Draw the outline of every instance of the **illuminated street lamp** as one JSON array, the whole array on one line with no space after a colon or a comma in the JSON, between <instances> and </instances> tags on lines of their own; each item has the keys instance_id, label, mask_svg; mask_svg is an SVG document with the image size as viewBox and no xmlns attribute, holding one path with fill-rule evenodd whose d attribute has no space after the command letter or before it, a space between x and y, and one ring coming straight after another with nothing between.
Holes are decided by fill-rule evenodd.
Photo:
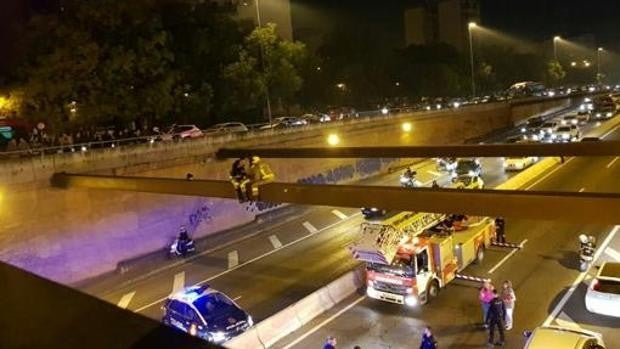
<instances>
[{"instance_id":1,"label":"illuminated street lamp","mask_svg":"<svg viewBox=\"0 0 620 349\"><path fill-rule=\"evenodd\" d=\"M347 86L343 83L339 83L335 86L338 88L342 90L344 90L346 87Z\"/></svg>"},{"instance_id":2,"label":"illuminated street lamp","mask_svg":"<svg viewBox=\"0 0 620 349\"><path fill-rule=\"evenodd\" d=\"M576 67L577 63L574 61L571 62L571 67Z\"/></svg>"},{"instance_id":3,"label":"illuminated street lamp","mask_svg":"<svg viewBox=\"0 0 620 349\"><path fill-rule=\"evenodd\" d=\"M477 27L477 23L473 22L469 22L468 27L469 41L470 59L471 77L472 97L476 96L475 74L474 67L474 60L473 41L473 37L472 33L475 28Z\"/></svg>"},{"instance_id":4,"label":"illuminated street lamp","mask_svg":"<svg viewBox=\"0 0 620 349\"><path fill-rule=\"evenodd\" d=\"M597 74L596 79L598 84L601 84L601 55L604 51L605 50L601 47L598 47L597 52Z\"/></svg>"},{"instance_id":5,"label":"illuminated street lamp","mask_svg":"<svg viewBox=\"0 0 620 349\"><path fill-rule=\"evenodd\" d=\"M558 61L557 46L558 41L562 40L560 36L555 36L553 39L553 43L554 59L556 62Z\"/></svg>"},{"instance_id":6,"label":"illuminated street lamp","mask_svg":"<svg viewBox=\"0 0 620 349\"><path fill-rule=\"evenodd\" d=\"M412 129L413 127L411 122L403 122L401 126L402 130L407 133L412 131Z\"/></svg>"}]
</instances>

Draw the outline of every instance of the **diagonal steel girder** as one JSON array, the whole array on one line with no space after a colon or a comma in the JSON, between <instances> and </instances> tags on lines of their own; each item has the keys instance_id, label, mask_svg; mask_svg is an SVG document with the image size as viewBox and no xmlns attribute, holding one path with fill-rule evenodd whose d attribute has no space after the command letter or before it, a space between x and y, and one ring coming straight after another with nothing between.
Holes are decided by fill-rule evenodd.
<instances>
[{"instance_id":1,"label":"diagonal steel girder","mask_svg":"<svg viewBox=\"0 0 620 349\"><path fill-rule=\"evenodd\" d=\"M512 144L487 144L403 146L367 147L309 147L287 148L222 148L217 151L216 156L221 159L230 158L238 158L255 155L266 158L421 158L444 157L488 157L517 156L620 156L620 141L595 141L591 142L559 143L555 144L524 143Z\"/></svg>"},{"instance_id":2,"label":"diagonal steel girder","mask_svg":"<svg viewBox=\"0 0 620 349\"><path fill-rule=\"evenodd\" d=\"M423 188L409 189L397 187L349 185L318 185L287 183L270 183L260 187L260 199L267 202L348 207L379 207L384 209L444 213L461 213L473 215L496 216L549 220L561 220L567 222L609 224L620 224L620 193L579 193L544 191L439 189ZM69 174L60 173L53 176L51 185L62 188L82 187L86 188L120 190L153 193L213 197L231 199L236 198L231 184L227 181L207 180L192 180L165 178L135 177L125 177Z\"/></svg>"}]
</instances>

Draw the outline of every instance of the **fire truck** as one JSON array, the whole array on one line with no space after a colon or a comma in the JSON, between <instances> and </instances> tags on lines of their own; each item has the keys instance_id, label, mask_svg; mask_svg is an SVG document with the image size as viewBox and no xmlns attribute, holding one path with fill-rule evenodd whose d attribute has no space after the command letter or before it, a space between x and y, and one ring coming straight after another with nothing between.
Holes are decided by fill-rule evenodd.
<instances>
[{"instance_id":1,"label":"fire truck","mask_svg":"<svg viewBox=\"0 0 620 349\"><path fill-rule=\"evenodd\" d=\"M489 246L494 232L494 221L487 217L469 217L462 215L448 215L428 213L401 212L380 222L366 222L361 224L361 238L350 248L354 258L366 262L366 274L367 294L370 298L410 306L425 304L432 298L436 297L441 289L455 278L457 274L473 262L481 262L484 257L485 248Z\"/></svg>"}]
</instances>

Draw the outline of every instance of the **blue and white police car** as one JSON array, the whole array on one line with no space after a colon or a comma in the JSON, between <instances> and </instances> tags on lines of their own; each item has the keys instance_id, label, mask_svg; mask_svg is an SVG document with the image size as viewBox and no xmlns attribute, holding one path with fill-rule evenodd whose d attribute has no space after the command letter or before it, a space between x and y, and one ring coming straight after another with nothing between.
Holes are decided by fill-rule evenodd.
<instances>
[{"instance_id":1,"label":"blue and white police car","mask_svg":"<svg viewBox=\"0 0 620 349\"><path fill-rule=\"evenodd\" d=\"M244 310L237 305L234 301L224 294L207 286L198 286L185 289L168 297L163 307L164 315L162 320L164 324L177 328L192 335L214 343L222 343L244 332L253 325L252 317Z\"/></svg>"}]
</instances>

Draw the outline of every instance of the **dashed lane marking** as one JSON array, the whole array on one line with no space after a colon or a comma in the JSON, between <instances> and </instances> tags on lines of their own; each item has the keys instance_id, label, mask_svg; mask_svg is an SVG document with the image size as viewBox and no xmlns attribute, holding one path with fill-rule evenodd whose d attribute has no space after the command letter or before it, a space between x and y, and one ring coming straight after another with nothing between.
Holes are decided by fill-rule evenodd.
<instances>
[{"instance_id":1,"label":"dashed lane marking","mask_svg":"<svg viewBox=\"0 0 620 349\"><path fill-rule=\"evenodd\" d=\"M605 254L613 259L617 261L620 261L620 253L614 249L610 247L607 247L605 250Z\"/></svg>"},{"instance_id":2,"label":"dashed lane marking","mask_svg":"<svg viewBox=\"0 0 620 349\"><path fill-rule=\"evenodd\" d=\"M228 268L230 269L236 267L239 263L239 257L237 249L228 253Z\"/></svg>"},{"instance_id":3,"label":"dashed lane marking","mask_svg":"<svg viewBox=\"0 0 620 349\"><path fill-rule=\"evenodd\" d=\"M607 164L606 167L607 169L611 168L614 164L619 158L618 156L616 157Z\"/></svg>"},{"instance_id":4,"label":"dashed lane marking","mask_svg":"<svg viewBox=\"0 0 620 349\"><path fill-rule=\"evenodd\" d=\"M136 292L134 291L133 291L122 296L122 297L118 303L118 307L125 309L126 309L134 296Z\"/></svg>"},{"instance_id":5,"label":"dashed lane marking","mask_svg":"<svg viewBox=\"0 0 620 349\"><path fill-rule=\"evenodd\" d=\"M282 247L282 244L276 235L271 235L270 234L269 239L274 248L277 249Z\"/></svg>"},{"instance_id":6,"label":"dashed lane marking","mask_svg":"<svg viewBox=\"0 0 620 349\"><path fill-rule=\"evenodd\" d=\"M444 174L435 171L429 170L427 170L427 174L428 173L434 176L439 177L443 175Z\"/></svg>"},{"instance_id":7,"label":"dashed lane marking","mask_svg":"<svg viewBox=\"0 0 620 349\"><path fill-rule=\"evenodd\" d=\"M491 274L499 268L504 263L518 251L524 247L528 240L524 239L518 246L520 247L515 249L514 249L501 260L492 268L487 272Z\"/></svg>"},{"instance_id":8,"label":"dashed lane marking","mask_svg":"<svg viewBox=\"0 0 620 349\"><path fill-rule=\"evenodd\" d=\"M224 270L216 274L206 278L196 283L196 285L201 285L212 280L216 279L233 271L237 269L245 266L269 256L279 251L280 250L273 249L259 256L255 257L236 266L236 267ZM138 313L142 311L158 304L164 301L168 297L162 297L140 307L134 310ZM309 234L301 237L284 245L283 244L283 248L289 247L301 242L314 236L313 234ZM323 228L317 232L322 232L333 228L343 223L343 221L339 221ZM350 216L349 220L359 217L362 214L358 212Z\"/></svg>"},{"instance_id":9,"label":"dashed lane marking","mask_svg":"<svg viewBox=\"0 0 620 349\"><path fill-rule=\"evenodd\" d=\"M331 211L331 212L338 217L343 220L347 219L348 217L347 215L336 209L335 209Z\"/></svg>"},{"instance_id":10,"label":"dashed lane marking","mask_svg":"<svg viewBox=\"0 0 620 349\"><path fill-rule=\"evenodd\" d=\"M184 271L174 275L172 293L175 293L181 290L185 287L185 273Z\"/></svg>"},{"instance_id":11,"label":"dashed lane marking","mask_svg":"<svg viewBox=\"0 0 620 349\"><path fill-rule=\"evenodd\" d=\"M310 222L306 221L301 224L309 231L309 232L313 234L318 232L318 229L311 224Z\"/></svg>"}]
</instances>

